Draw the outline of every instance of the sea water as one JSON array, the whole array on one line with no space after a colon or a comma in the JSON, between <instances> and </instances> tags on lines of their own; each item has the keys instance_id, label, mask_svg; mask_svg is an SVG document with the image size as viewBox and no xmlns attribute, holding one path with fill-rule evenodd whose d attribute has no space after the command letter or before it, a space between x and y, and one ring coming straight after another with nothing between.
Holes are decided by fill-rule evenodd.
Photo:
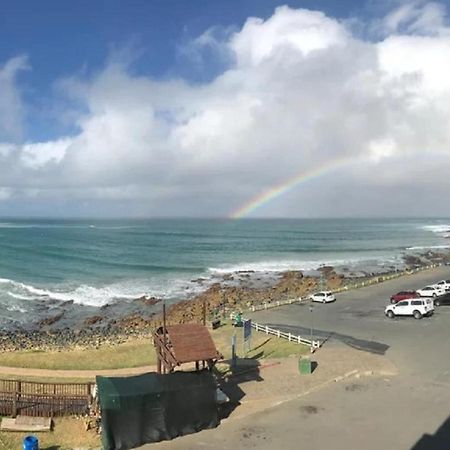
<instances>
[{"instance_id":1,"label":"sea water","mask_svg":"<svg viewBox=\"0 0 450 450\"><path fill-rule=\"evenodd\" d=\"M72 301L76 304L97 307L116 302L128 302L143 295L165 298L171 302L191 297L228 274L250 271L260 279L269 279L286 270L313 270L324 264L347 270L377 271L401 267L403 254L433 249L450 248L450 219L279 219L209 220L195 219L112 220L0 220L0 319L13 320L33 313L36 303Z\"/></svg>"}]
</instances>

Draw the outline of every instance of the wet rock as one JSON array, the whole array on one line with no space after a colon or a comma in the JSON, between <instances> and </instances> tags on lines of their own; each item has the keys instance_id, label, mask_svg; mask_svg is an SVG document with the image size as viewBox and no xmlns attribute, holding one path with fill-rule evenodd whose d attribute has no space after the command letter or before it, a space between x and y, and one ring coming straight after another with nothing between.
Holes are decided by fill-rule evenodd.
<instances>
[{"instance_id":1,"label":"wet rock","mask_svg":"<svg viewBox=\"0 0 450 450\"><path fill-rule=\"evenodd\" d=\"M143 296L135 300L147 306L152 306L161 302L163 300L155 297L151 297Z\"/></svg>"},{"instance_id":2,"label":"wet rock","mask_svg":"<svg viewBox=\"0 0 450 450\"><path fill-rule=\"evenodd\" d=\"M102 321L103 319L103 317L98 315L90 317L84 320L83 324L86 326L88 326L96 324Z\"/></svg>"},{"instance_id":3,"label":"wet rock","mask_svg":"<svg viewBox=\"0 0 450 450\"><path fill-rule=\"evenodd\" d=\"M58 314L57 315L46 318L40 321L39 324L41 327L48 326L52 325L57 322L64 316L64 312L62 312Z\"/></svg>"}]
</instances>

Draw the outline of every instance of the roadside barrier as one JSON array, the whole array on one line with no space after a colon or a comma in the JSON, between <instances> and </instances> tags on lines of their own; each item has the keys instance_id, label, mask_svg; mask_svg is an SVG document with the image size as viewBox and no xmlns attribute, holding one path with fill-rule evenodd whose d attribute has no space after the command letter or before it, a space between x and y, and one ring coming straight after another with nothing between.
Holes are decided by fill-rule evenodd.
<instances>
[{"instance_id":1,"label":"roadside barrier","mask_svg":"<svg viewBox=\"0 0 450 450\"><path fill-rule=\"evenodd\" d=\"M260 310L264 310L289 304L297 303L306 300L306 297L300 297L298 298L285 300L281 300L270 302L264 302L263 304L257 305L253 305L250 307L250 311L254 312Z\"/></svg>"},{"instance_id":2,"label":"roadside barrier","mask_svg":"<svg viewBox=\"0 0 450 450\"><path fill-rule=\"evenodd\" d=\"M312 340L305 337L288 332L284 332L280 330L270 327L266 325L262 325L257 323L252 320L251 324L252 328L257 331L262 332L268 335L272 335L279 338L289 340L287 341L310 346L313 350L320 348L323 343L319 340ZM234 320L237 314L232 312L229 319ZM246 318L242 318L242 321L246 321Z\"/></svg>"}]
</instances>

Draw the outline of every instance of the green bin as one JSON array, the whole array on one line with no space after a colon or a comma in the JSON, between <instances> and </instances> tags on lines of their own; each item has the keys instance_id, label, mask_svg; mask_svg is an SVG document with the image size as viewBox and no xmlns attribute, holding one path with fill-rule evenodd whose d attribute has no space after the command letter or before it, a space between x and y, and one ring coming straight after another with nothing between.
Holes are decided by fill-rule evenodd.
<instances>
[{"instance_id":1,"label":"green bin","mask_svg":"<svg viewBox=\"0 0 450 450\"><path fill-rule=\"evenodd\" d=\"M301 375L308 375L312 373L312 361L308 358L301 358L300 356L299 363L299 371Z\"/></svg>"}]
</instances>

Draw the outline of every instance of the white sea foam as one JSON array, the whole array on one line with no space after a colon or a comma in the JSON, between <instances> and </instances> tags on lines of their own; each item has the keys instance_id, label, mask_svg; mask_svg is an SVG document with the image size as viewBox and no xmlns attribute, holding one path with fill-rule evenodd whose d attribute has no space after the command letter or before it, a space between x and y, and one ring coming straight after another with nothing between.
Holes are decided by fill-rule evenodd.
<instances>
[{"instance_id":1,"label":"white sea foam","mask_svg":"<svg viewBox=\"0 0 450 450\"><path fill-rule=\"evenodd\" d=\"M11 312L18 312L23 313L27 312L27 309L24 308L13 304L14 305L10 305L6 306L6 309Z\"/></svg>"},{"instance_id":2,"label":"white sea foam","mask_svg":"<svg viewBox=\"0 0 450 450\"><path fill-rule=\"evenodd\" d=\"M292 270L313 270L325 265L336 266L357 265L367 263L378 263L377 258L367 257L341 259L319 260L310 260L306 261L298 260L280 260L242 263L220 267L215 267L209 268L209 273L222 275L232 273L250 271L266 273L273 272L282 272Z\"/></svg>"},{"instance_id":3,"label":"white sea foam","mask_svg":"<svg viewBox=\"0 0 450 450\"><path fill-rule=\"evenodd\" d=\"M0 284L4 286L0 290L9 297L20 301L47 300L55 300L64 302L71 301L77 304L99 307L109 303L113 303L119 301L130 301L143 296L151 296L167 298L176 298L183 299L189 294L194 294L204 289L205 285L202 286L192 283L185 279L162 280L155 282L140 280L129 280L125 282L96 287L88 285L81 285L71 288L60 287L51 289L46 289L4 278L0 278Z\"/></svg>"},{"instance_id":4,"label":"white sea foam","mask_svg":"<svg viewBox=\"0 0 450 450\"><path fill-rule=\"evenodd\" d=\"M441 234L441 233L445 233L450 231L450 224L442 224L438 225L426 225L421 227L422 229L436 233Z\"/></svg>"},{"instance_id":5,"label":"white sea foam","mask_svg":"<svg viewBox=\"0 0 450 450\"><path fill-rule=\"evenodd\" d=\"M450 244L446 245L435 245L421 246L417 246L407 247L407 250L417 250L436 249L448 249L450 248Z\"/></svg>"}]
</instances>

